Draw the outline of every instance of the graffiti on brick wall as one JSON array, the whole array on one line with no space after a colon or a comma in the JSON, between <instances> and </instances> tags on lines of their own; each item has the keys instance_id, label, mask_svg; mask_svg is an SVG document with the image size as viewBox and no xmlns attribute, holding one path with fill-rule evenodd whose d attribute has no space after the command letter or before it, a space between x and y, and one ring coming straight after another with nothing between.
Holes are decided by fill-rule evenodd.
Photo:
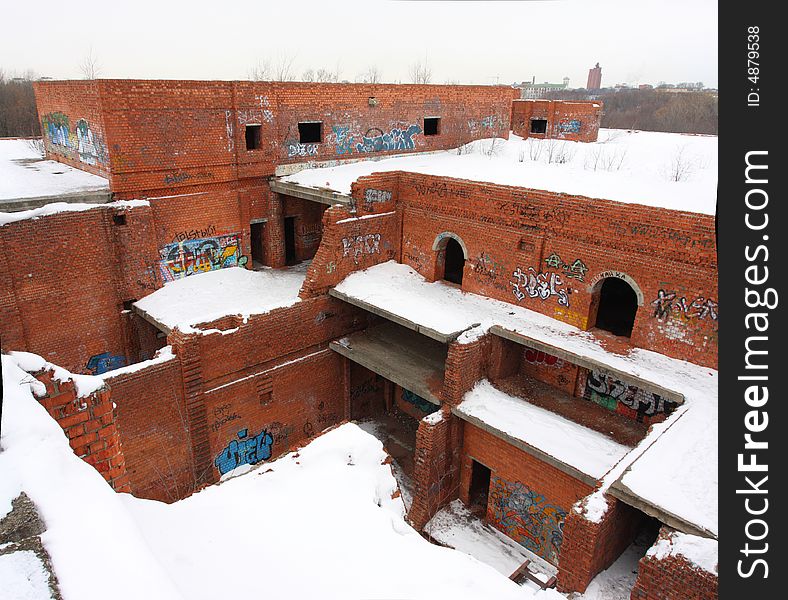
<instances>
[{"instance_id":1,"label":"graffiti on brick wall","mask_svg":"<svg viewBox=\"0 0 788 600\"><path fill-rule=\"evenodd\" d=\"M572 119L570 120L560 120L556 126L558 135L563 136L567 134L576 134L580 133L581 127L581 121L576 119Z\"/></svg>"},{"instance_id":2,"label":"graffiti on brick wall","mask_svg":"<svg viewBox=\"0 0 788 600\"><path fill-rule=\"evenodd\" d=\"M494 476L490 488L490 505L495 523L510 537L522 545L556 565L563 538L563 528L566 512L560 508L547 502L544 496L536 492L523 483L510 481Z\"/></svg>"},{"instance_id":3,"label":"graffiti on brick wall","mask_svg":"<svg viewBox=\"0 0 788 600\"><path fill-rule=\"evenodd\" d=\"M544 260L548 267L555 269L561 269L564 275L569 278L574 278L583 281L585 276L588 271L588 268L582 260L577 258L571 263L564 262L558 254L554 252Z\"/></svg>"},{"instance_id":4,"label":"graffiti on brick wall","mask_svg":"<svg viewBox=\"0 0 788 600\"><path fill-rule=\"evenodd\" d=\"M659 320L662 321L671 316L681 316L687 319L710 319L716 321L718 320L718 303L710 299L699 295L689 303L686 297L676 297L679 295L674 291L667 291L660 288L656 299L650 303L655 307L653 316Z\"/></svg>"},{"instance_id":5,"label":"graffiti on brick wall","mask_svg":"<svg viewBox=\"0 0 788 600\"><path fill-rule=\"evenodd\" d=\"M474 134L487 130L498 129L502 127L503 123L502 119L496 115L490 115L477 119L470 119L466 122L471 133Z\"/></svg>"},{"instance_id":6,"label":"graffiti on brick wall","mask_svg":"<svg viewBox=\"0 0 788 600\"><path fill-rule=\"evenodd\" d=\"M586 399L594 402L605 408L641 422L647 417L652 417L659 414L669 414L676 408L677 403L666 399L657 394L643 390L633 385L629 385L611 376L593 370L588 373L584 395Z\"/></svg>"},{"instance_id":7,"label":"graffiti on brick wall","mask_svg":"<svg viewBox=\"0 0 788 600\"><path fill-rule=\"evenodd\" d=\"M514 271L511 283L513 293L517 300L521 301L527 297L538 298L543 301L556 296L559 305L569 307L569 294L571 294L571 288L563 288L564 282L557 273L549 273L537 272L533 267L529 267L526 274L519 267Z\"/></svg>"},{"instance_id":8,"label":"graffiti on brick wall","mask_svg":"<svg viewBox=\"0 0 788 600\"><path fill-rule=\"evenodd\" d=\"M416 124L391 127L388 131L384 131L378 128L369 128L361 138L361 141L355 144L356 151L362 153L414 149L415 145L414 136L422 132L421 128Z\"/></svg>"},{"instance_id":9,"label":"graffiti on brick wall","mask_svg":"<svg viewBox=\"0 0 788 600\"><path fill-rule=\"evenodd\" d=\"M214 460L214 464L218 469L221 475L225 474L240 466L248 464L253 465L270 458L272 453L273 437L265 428L258 434L254 436L248 436L248 428L237 431L237 438L230 441Z\"/></svg>"},{"instance_id":10,"label":"graffiti on brick wall","mask_svg":"<svg viewBox=\"0 0 788 600\"><path fill-rule=\"evenodd\" d=\"M249 259L241 254L239 234L228 234L209 238L187 239L166 245L160 252L160 271L164 281L173 281L193 274L237 266L244 267Z\"/></svg>"},{"instance_id":11,"label":"graffiti on brick wall","mask_svg":"<svg viewBox=\"0 0 788 600\"><path fill-rule=\"evenodd\" d=\"M217 432L227 423L241 419L240 415L233 410L230 403L226 403L218 406L215 406L213 410L213 421L211 425L211 429L213 432Z\"/></svg>"},{"instance_id":12,"label":"graffiti on brick wall","mask_svg":"<svg viewBox=\"0 0 788 600\"><path fill-rule=\"evenodd\" d=\"M114 355L109 352L102 353L92 356L88 361L86 367L89 372L95 375L101 374L127 365L125 356L119 355Z\"/></svg>"},{"instance_id":13,"label":"graffiti on brick wall","mask_svg":"<svg viewBox=\"0 0 788 600\"><path fill-rule=\"evenodd\" d=\"M42 119L43 132L52 150L76 155L81 162L91 165L104 164L108 163L108 154L106 146L101 135L93 131L90 125L86 119L78 119L72 130L68 117L61 112L47 113Z\"/></svg>"},{"instance_id":14,"label":"graffiti on brick wall","mask_svg":"<svg viewBox=\"0 0 788 600\"><path fill-rule=\"evenodd\" d=\"M565 364L563 360L553 355L531 348L526 348L524 355L526 361L533 364L543 364L549 366L561 367Z\"/></svg>"},{"instance_id":15,"label":"graffiti on brick wall","mask_svg":"<svg viewBox=\"0 0 788 600\"><path fill-rule=\"evenodd\" d=\"M232 111L226 109L225 114L225 119L227 142L227 146L228 152L233 152L235 148L234 131L233 116Z\"/></svg>"},{"instance_id":16,"label":"graffiti on brick wall","mask_svg":"<svg viewBox=\"0 0 788 600\"><path fill-rule=\"evenodd\" d=\"M303 245L307 247L317 245L321 242L323 227L321 222L299 225L299 233Z\"/></svg>"},{"instance_id":17,"label":"graffiti on brick wall","mask_svg":"<svg viewBox=\"0 0 788 600\"><path fill-rule=\"evenodd\" d=\"M264 122L269 123L273 121L274 116L272 111L268 109L251 109L249 110L239 110L237 113L237 117L239 126L254 125L260 125Z\"/></svg>"},{"instance_id":18,"label":"graffiti on brick wall","mask_svg":"<svg viewBox=\"0 0 788 600\"><path fill-rule=\"evenodd\" d=\"M436 410L435 406L427 400L420 396L410 391L403 388L401 396L402 400L414 406L422 412L427 413L431 413Z\"/></svg>"},{"instance_id":19,"label":"graffiti on brick wall","mask_svg":"<svg viewBox=\"0 0 788 600\"><path fill-rule=\"evenodd\" d=\"M371 234L347 237L342 239L343 253L343 257L351 256L355 264L358 264L360 257L364 255L380 254L380 244L381 236L379 233Z\"/></svg>"},{"instance_id":20,"label":"graffiti on brick wall","mask_svg":"<svg viewBox=\"0 0 788 600\"><path fill-rule=\"evenodd\" d=\"M216 229L215 225L209 225L208 227L201 229L184 230L176 233L173 237L173 243L180 242L186 240L194 240L196 239L213 237L216 233Z\"/></svg>"},{"instance_id":21,"label":"graffiti on brick wall","mask_svg":"<svg viewBox=\"0 0 788 600\"><path fill-rule=\"evenodd\" d=\"M287 149L288 157L301 157L316 156L318 152L318 144L287 143Z\"/></svg>"},{"instance_id":22,"label":"graffiti on brick wall","mask_svg":"<svg viewBox=\"0 0 788 600\"><path fill-rule=\"evenodd\" d=\"M350 130L350 126L344 125L332 126L336 154L341 155L348 154L352 154L354 147L354 137Z\"/></svg>"},{"instance_id":23,"label":"graffiti on brick wall","mask_svg":"<svg viewBox=\"0 0 788 600\"><path fill-rule=\"evenodd\" d=\"M370 212L373 210L374 204L389 202L392 200L392 192L384 190L372 189L366 189L364 196L364 209Z\"/></svg>"}]
</instances>

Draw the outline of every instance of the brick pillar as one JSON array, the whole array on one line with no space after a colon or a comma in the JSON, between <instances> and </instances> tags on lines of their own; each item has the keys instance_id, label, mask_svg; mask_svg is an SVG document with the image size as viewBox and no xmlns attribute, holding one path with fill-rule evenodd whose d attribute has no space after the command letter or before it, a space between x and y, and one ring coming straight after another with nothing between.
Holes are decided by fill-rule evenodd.
<instances>
[{"instance_id":1,"label":"brick pillar","mask_svg":"<svg viewBox=\"0 0 788 600\"><path fill-rule=\"evenodd\" d=\"M462 421L451 413L449 407L445 406L441 409L441 418L437 420L428 417L420 421L416 436L414 475L414 496L408 519L414 528L421 530L429 520L443 505L458 497L459 489L459 460L461 448Z\"/></svg>"},{"instance_id":2,"label":"brick pillar","mask_svg":"<svg viewBox=\"0 0 788 600\"><path fill-rule=\"evenodd\" d=\"M267 234L268 247L266 251L271 266L275 268L280 268L286 266L285 252L283 200L281 195L276 193L271 193L270 212L266 227L268 235Z\"/></svg>"},{"instance_id":3,"label":"brick pillar","mask_svg":"<svg viewBox=\"0 0 788 600\"><path fill-rule=\"evenodd\" d=\"M343 395L343 400L344 420L349 421L352 417L351 411L352 411L350 390L351 386L351 369L350 360L345 357L342 357Z\"/></svg>"},{"instance_id":4,"label":"brick pillar","mask_svg":"<svg viewBox=\"0 0 788 600\"><path fill-rule=\"evenodd\" d=\"M718 596L718 574L707 571L695 565L681 555L669 554L663 558L646 555L639 562L638 575L630 597L633 600L716 600ZM663 525L656 543L671 544L671 535L677 532Z\"/></svg>"},{"instance_id":5,"label":"brick pillar","mask_svg":"<svg viewBox=\"0 0 788 600\"><path fill-rule=\"evenodd\" d=\"M563 592L584 592L591 581L597 574L610 566L633 541L643 521L644 514L614 498L606 495L607 511L598 522L591 521L573 507L569 511L563 526L563 538L559 558L557 581L557 590Z\"/></svg>"},{"instance_id":6,"label":"brick pillar","mask_svg":"<svg viewBox=\"0 0 788 600\"><path fill-rule=\"evenodd\" d=\"M117 492L132 492L127 472L119 434L116 426L115 415L110 390L106 386L85 397L78 397L72 380L59 381L54 378L54 370L45 370L34 375L47 388L44 396L38 396L38 400L63 429L75 454L95 468Z\"/></svg>"}]
</instances>

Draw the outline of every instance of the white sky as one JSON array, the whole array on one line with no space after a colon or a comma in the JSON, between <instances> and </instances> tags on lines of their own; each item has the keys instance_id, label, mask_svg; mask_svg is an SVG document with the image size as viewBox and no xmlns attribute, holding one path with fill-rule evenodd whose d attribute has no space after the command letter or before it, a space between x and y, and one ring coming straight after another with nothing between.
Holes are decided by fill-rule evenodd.
<instances>
[{"instance_id":1,"label":"white sky","mask_svg":"<svg viewBox=\"0 0 788 600\"><path fill-rule=\"evenodd\" d=\"M339 69L341 79L353 80L370 65L378 66L384 81L409 81L409 66L427 55L435 83L453 82L485 84L529 80L559 82L567 75L573 88L585 86L588 69L599 61L603 70L602 84L701 81L709 87L717 87L717 2L713 0L676 0L434 1L334 0L313 1L217 0L148 0L88 2L84 0L10 0L3 10L5 22L0 40L0 68L8 74L33 69L37 75L58 78L82 78L80 64L92 49L105 78L245 79L258 60L291 55L297 75L309 68Z\"/></svg>"}]
</instances>

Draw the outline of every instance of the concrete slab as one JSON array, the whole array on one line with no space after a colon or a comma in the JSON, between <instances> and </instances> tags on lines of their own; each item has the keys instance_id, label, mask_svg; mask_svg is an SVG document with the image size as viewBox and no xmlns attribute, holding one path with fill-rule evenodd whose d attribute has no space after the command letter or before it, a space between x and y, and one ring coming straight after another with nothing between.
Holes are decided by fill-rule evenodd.
<instances>
[{"instance_id":1,"label":"concrete slab","mask_svg":"<svg viewBox=\"0 0 788 600\"><path fill-rule=\"evenodd\" d=\"M56 202L95 204L104 204L112 201L112 193L108 191L88 191L32 197L18 198L0 199L0 211L5 212L17 212L35 209Z\"/></svg>"},{"instance_id":2,"label":"concrete slab","mask_svg":"<svg viewBox=\"0 0 788 600\"><path fill-rule=\"evenodd\" d=\"M275 179L271 179L269 183L271 190L277 193L283 194L312 201L331 206L338 204L349 206L352 204L352 197L330 190L325 190L304 186L293 183L288 183Z\"/></svg>"},{"instance_id":3,"label":"concrete slab","mask_svg":"<svg viewBox=\"0 0 788 600\"><path fill-rule=\"evenodd\" d=\"M443 385L447 346L394 323L386 323L332 342L329 347L336 352L431 402L436 405L440 405L438 394Z\"/></svg>"}]
</instances>

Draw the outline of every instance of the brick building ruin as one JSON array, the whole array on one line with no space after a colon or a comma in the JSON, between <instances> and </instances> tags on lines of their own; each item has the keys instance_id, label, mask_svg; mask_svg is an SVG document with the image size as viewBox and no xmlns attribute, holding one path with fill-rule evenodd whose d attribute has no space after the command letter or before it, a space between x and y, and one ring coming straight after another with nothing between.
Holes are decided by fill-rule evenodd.
<instances>
[{"instance_id":1,"label":"brick building ruin","mask_svg":"<svg viewBox=\"0 0 788 600\"><path fill-rule=\"evenodd\" d=\"M649 483L672 446L683 444L716 418L717 270L713 215L538 189L413 171L388 169L353 178L350 194L338 191L332 179L359 161L457 148L478 139L515 136L594 142L599 134L599 103L518 100L517 91L507 87L169 81L97 80L36 83L35 88L48 157L107 179L113 202L8 221L0 226L0 330L5 350L27 350L74 372L101 373L107 385L83 409L45 373L45 405L66 431L77 454L96 466L117 489L168 503L183 498L237 467L284 454L345 420L374 421L378 432L395 431L386 446L410 483L409 522L420 531L446 506L456 501L554 568L559 591L582 591L645 530L664 540L686 535L716 540L716 516L702 503L716 494L716 473L706 472L698 456L681 456L657 493ZM209 277L235 267L264 275L276 302L258 314L197 317L185 328L176 316L201 299L173 295L170 283ZM662 558L645 555L632 597L716 597L716 577L679 553ZM299 184L297 175L310 171L321 184ZM235 289L215 288L230 299Z\"/></svg>"}]
</instances>

